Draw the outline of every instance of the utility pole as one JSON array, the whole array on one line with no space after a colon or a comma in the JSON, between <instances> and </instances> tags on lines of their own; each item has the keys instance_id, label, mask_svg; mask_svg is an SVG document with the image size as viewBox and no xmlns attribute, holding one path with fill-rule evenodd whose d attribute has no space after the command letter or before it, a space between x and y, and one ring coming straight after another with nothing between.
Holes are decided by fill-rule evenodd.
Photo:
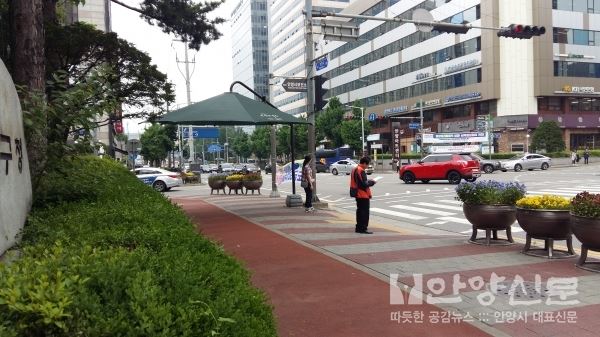
<instances>
[{"instance_id":1,"label":"utility pole","mask_svg":"<svg viewBox=\"0 0 600 337\"><path fill-rule=\"evenodd\" d=\"M421 158L423 158L423 146L424 126L423 121L424 123L423 112L423 101L421 98L419 103L420 109L420 131L421 143L420 148Z\"/></svg>"},{"instance_id":2,"label":"utility pole","mask_svg":"<svg viewBox=\"0 0 600 337\"><path fill-rule=\"evenodd\" d=\"M191 63L195 64L195 61L189 61L188 52L188 46L187 41L183 40L175 40L173 41L183 42L184 46L184 61L182 62L176 57L176 62L179 63L184 63L185 74L183 74L186 86L186 91L187 105L191 105L191 76L189 66L190 62ZM193 129L192 125L188 125L188 140L190 159L195 160L194 146ZM181 145L180 148L180 166L182 159Z\"/></svg>"},{"instance_id":3,"label":"utility pole","mask_svg":"<svg viewBox=\"0 0 600 337\"><path fill-rule=\"evenodd\" d=\"M315 91L313 75L312 71L313 67L314 52L313 48L312 15L312 0L305 0L306 38L306 69L307 91L307 115L309 123L308 128L308 150L312 158L311 165L313 176L315 180L315 187L313 193L313 202L319 202L317 194L316 172L315 139L315 122L314 99ZM295 158L292 158L292 163L294 162Z\"/></svg>"}]
</instances>

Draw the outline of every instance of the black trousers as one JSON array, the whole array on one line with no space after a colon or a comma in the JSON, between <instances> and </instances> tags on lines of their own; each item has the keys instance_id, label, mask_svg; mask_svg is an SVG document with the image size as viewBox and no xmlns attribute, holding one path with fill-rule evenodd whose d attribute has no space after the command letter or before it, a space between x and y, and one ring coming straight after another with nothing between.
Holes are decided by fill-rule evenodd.
<instances>
[{"instance_id":1,"label":"black trousers","mask_svg":"<svg viewBox=\"0 0 600 337\"><path fill-rule=\"evenodd\" d=\"M356 210L356 231L367 231L369 220L370 203L370 199L366 198L356 198L357 209Z\"/></svg>"},{"instance_id":2,"label":"black trousers","mask_svg":"<svg viewBox=\"0 0 600 337\"><path fill-rule=\"evenodd\" d=\"M313 196L313 192L311 187L306 187L308 188L304 188L306 195L305 208L311 208L312 206Z\"/></svg>"}]
</instances>

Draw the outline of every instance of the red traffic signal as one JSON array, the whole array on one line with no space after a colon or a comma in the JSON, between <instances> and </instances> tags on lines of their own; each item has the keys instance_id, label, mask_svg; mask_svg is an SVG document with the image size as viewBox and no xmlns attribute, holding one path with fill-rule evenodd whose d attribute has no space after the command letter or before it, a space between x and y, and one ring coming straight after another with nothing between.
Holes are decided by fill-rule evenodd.
<instances>
[{"instance_id":1,"label":"red traffic signal","mask_svg":"<svg viewBox=\"0 0 600 337\"><path fill-rule=\"evenodd\" d=\"M512 24L507 27L503 27L497 32L497 36L502 37L507 37L521 39L529 39L534 36L539 36L545 34L546 29L542 26L538 27L539 26L533 26L517 24Z\"/></svg>"}]
</instances>

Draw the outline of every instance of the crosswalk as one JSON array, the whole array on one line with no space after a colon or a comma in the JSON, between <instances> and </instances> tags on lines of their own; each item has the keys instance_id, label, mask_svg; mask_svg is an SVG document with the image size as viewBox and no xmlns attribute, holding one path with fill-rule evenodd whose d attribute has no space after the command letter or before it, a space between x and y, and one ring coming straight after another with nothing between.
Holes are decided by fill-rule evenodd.
<instances>
[{"instance_id":1,"label":"crosswalk","mask_svg":"<svg viewBox=\"0 0 600 337\"><path fill-rule=\"evenodd\" d=\"M433 191L427 195L423 194L413 195L408 199L404 193L373 198L370 209L371 214L422 225L464 234L471 234L471 225L464 216L461 202L454 199L455 195L454 191ZM531 184L526 195L535 195L552 194L571 198L583 191L587 191L591 193L600 193L600 184L591 184L587 182L570 182L559 183ZM356 207L353 198L342 198L335 200L327 200L337 207L350 210ZM515 221L512 229L513 233L518 233L523 231ZM552 185L563 185L560 187L548 187Z\"/></svg>"}]
</instances>

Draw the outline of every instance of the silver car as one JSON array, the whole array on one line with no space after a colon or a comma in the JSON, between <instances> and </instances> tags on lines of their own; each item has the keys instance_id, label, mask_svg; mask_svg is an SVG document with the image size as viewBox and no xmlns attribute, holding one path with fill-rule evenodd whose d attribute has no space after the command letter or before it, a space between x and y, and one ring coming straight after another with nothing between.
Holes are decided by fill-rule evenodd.
<instances>
[{"instance_id":1,"label":"silver car","mask_svg":"<svg viewBox=\"0 0 600 337\"><path fill-rule=\"evenodd\" d=\"M538 154L524 153L526 154L518 155L506 161L501 162L502 166L501 170L505 172L508 170L513 170L517 172L521 171L522 169L526 169L531 170L536 169L547 170L551 165L551 158Z\"/></svg>"},{"instance_id":2,"label":"silver car","mask_svg":"<svg viewBox=\"0 0 600 337\"><path fill-rule=\"evenodd\" d=\"M337 175L341 173L344 173L348 175L352 172L352 169L358 166L358 163L350 159L346 159L344 160L340 160L331 164L329 168L330 172L334 175ZM369 175L373 173L373 165L369 164L365 172Z\"/></svg>"}]
</instances>

